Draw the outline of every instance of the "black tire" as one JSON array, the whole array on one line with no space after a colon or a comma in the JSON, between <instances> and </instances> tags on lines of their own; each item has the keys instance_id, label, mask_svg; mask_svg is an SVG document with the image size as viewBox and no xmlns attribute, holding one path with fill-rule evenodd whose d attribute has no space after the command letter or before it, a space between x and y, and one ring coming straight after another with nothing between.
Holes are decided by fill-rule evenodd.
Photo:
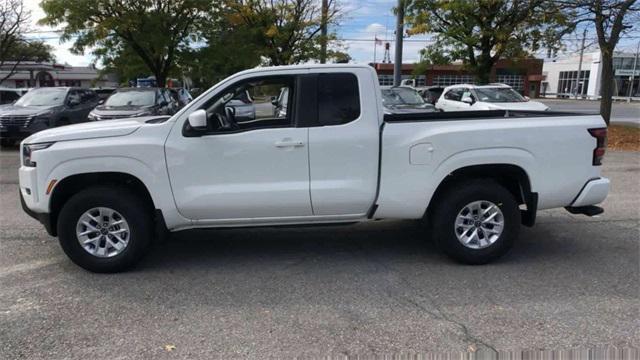
<instances>
[{"instance_id":1,"label":"black tire","mask_svg":"<svg viewBox=\"0 0 640 360\"><path fill-rule=\"evenodd\" d=\"M74 263L87 270L98 273L110 273L123 271L129 269L135 265L145 253L152 238L154 230L151 207L147 205L135 194L127 189L114 186L96 186L84 190L72 196L64 205L59 214L57 223L58 235L62 249ZM105 207L115 210L123 216L129 225L130 231L128 238L128 243L123 251L112 257L98 257L91 254L81 246L76 233L76 227L79 219L86 211L98 207Z\"/></svg>"},{"instance_id":2,"label":"black tire","mask_svg":"<svg viewBox=\"0 0 640 360\"><path fill-rule=\"evenodd\" d=\"M449 187L443 194L436 199L438 202L432 212L432 227L437 244L445 254L459 262L472 265L486 264L505 254L512 246L518 237L521 220L519 207L513 195L505 188L495 181L487 179L480 179L469 181L461 182ZM468 205L476 201L488 201L498 206L502 213L504 224L502 232L492 244L480 249L474 249L463 245L456 234L460 229L455 227L457 215Z\"/></svg>"}]
</instances>

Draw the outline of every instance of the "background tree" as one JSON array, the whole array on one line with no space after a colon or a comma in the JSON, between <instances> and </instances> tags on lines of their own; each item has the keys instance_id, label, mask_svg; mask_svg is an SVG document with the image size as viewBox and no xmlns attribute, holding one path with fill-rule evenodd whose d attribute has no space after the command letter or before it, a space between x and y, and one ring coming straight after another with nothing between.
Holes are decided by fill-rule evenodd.
<instances>
[{"instance_id":1,"label":"background tree","mask_svg":"<svg viewBox=\"0 0 640 360\"><path fill-rule=\"evenodd\" d=\"M225 5L229 10L229 21L235 27L244 28L258 47L267 64L272 65L281 65L294 64L311 60L320 59L322 42L335 39L335 34L328 34L326 38L321 33L323 18L320 2L315 0L226 0ZM328 25L335 25L339 16L339 10L334 1L329 1L325 19ZM338 57L344 61L344 54L337 50L328 51L327 58Z\"/></svg>"},{"instance_id":2,"label":"background tree","mask_svg":"<svg viewBox=\"0 0 640 360\"><path fill-rule=\"evenodd\" d=\"M434 63L461 60L474 75L479 83L489 83L492 68L499 59L504 58L515 59L522 58L537 50L544 44L558 41L559 29L567 27L567 20L552 0L454 0L447 1L435 0L411 0L407 8L407 22L410 28L409 33L430 33L435 35L435 42L423 51L423 59Z\"/></svg>"},{"instance_id":3,"label":"background tree","mask_svg":"<svg viewBox=\"0 0 640 360\"><path fill-rule=\"evenodd\" d=\"M0 84L12 76L16 71L21 62L28 61L34 61L38 62L54 60L51 47L41 41L28 41L23 34L29 29L30 13L24 9L23 0L0 0L0 67L10 62L6 75L0 78Z\"/></svg>"},{"instance_id":4,"label":"background tree","mask_svg":"<svg viewBox=\"0 0 640 360\"><path fill-rule=\"evenodd\" d=\"M217 7L210 0L42 0L41 6L47 16L39 21L46 25L63 27L62 41L76 38L71 51L82 54L87 47L96 47L94 52L97 56L111 60L128 53L135 53L154 76L158 86L164 86L169 73L175 69L175 62L179 52L186 50L191 43L198 40L201 26L211 19Z\"/></svg>"},{"instance_id":5,"label":"background tree","mask_svg":"<svg viewBox=\"0 0 640 360\"><path fill-rule=\"evenodd\" d=\"M607 124L609 124L611 115L614 80L613 58L615 49L620 39L621 34L632 29L640 20L639 14L640 8L636 0L573 0L569 1L557 1L569 17L574 19L574 27L581 23L585 23L593 25L596 31L598 44L601 52L601 58L602 71L600 85L600 93L601 97L600 112Z\"/></svg>"},{"instance_id":6,"label":"background tree","mask_svg":"<svg viewBox=\"0 0 640 360\"><path fill-rule=\"evenodd\" d=\"M260 39L256 32L245 26L238 26L231 22L231 13L229 9L222 8L221 12L214 23L209 23L202 33L202 44L194 47L188 51L182 52L178 61L178 65L182 73L189 74L196 87L208 88L224 78L236 72L257 66L262 62L262 50L259 45Z\"/></svg>"}]
</instances>

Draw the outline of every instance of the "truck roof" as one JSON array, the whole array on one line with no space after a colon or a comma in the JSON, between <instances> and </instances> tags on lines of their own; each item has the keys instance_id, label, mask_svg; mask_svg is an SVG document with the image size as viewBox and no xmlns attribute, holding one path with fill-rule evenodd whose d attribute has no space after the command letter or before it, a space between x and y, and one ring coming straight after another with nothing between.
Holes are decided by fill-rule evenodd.
<instances>
[{"instance_id":1,"label":"truck roof","mask_svg":"<svg viewBox=\"0 0 640 360\"><path fill-rule=\"evenodd\" d=\"M338 69L342 68L346 69L350 68L352 69L356 68L373 69L372 67L366 64L302 64L298 65L287 65L279 66L257 67L251 69L245 70L236 74L236 75L243 74L254 73L256 72L292 70L309 69Z\"/></svg>"}]
</instances>

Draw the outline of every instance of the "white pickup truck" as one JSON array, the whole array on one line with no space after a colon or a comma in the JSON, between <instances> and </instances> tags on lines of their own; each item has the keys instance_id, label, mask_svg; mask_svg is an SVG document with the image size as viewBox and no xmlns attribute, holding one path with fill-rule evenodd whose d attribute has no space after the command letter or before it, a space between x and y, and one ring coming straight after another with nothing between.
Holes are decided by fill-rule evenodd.
<instances>
[{"instance_id":1,"label":"white pickup truck","mask_svg":"<svg viewBox=\"0 0 640 360\"><path fill-rule=\"evenodd\" d=\"M606 128L601 116L540 112L492 111L384 115L377 75L371 67L358 65L308 65L251 69L224 79L171 117L151 117L93 122L41 131L21 143L20 192L24 210L44 224L50 235L58 236L63 250L77 265L95 272L117 272L132 266L143 254L151 241L163 234L192 228L351 223L388 219L422 219L428 224L425 238L434 238L443 251L458 261L473 264L487 263L505 253L517 238L520 225L534 225L536 210L563 207L574 213L594 215L603 210L595 205L606 199L610 181L601 176L601 162L606 146ZM253 117L236 117L234 104L240 101L252 108ZM289 96L286 102L276 99L285 89Z\"/></svg>"}]
</instances>

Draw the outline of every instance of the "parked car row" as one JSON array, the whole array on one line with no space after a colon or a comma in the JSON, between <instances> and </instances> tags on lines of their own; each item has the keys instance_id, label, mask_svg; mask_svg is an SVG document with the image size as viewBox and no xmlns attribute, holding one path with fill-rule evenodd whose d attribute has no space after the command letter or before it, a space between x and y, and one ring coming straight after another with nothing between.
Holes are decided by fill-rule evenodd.
<instances>
[{"instance_id":1,"label":"parked car row","mask_svg":"<svg viewBox=\"0 0 640 360\"><path fill-rule=\"evenodd\" d=\"M437 110L442 111L471 111L494 110L515 110L538 111L549 111L548 107L540 102L532 101L527 97L523 96L506 84L497 83L485 85L463 84L458 84L445 87L439 86L435 86L417 87L415 79L403 79L400 87L415 89L422 97L427 102L434 105Z\"/></svg>"},{"instance_id":2,"label":"parked car row","mask_svg":"<svg viewBox=\"0 0 640 360\"><path fill-rule=\"evenodd\" d=\"M471 111L494 110L517 110L540 111L548 111L549 107L539 102L534 101L530 101L528 97L524 97L508 85L502 84L476 85L466 84L460 84L444 88L441 95L435 104L436 108L442 111Z\"/></svg>"},{"instance_id":3,"label":"parked car row","mask_svg":"<svg viewBox=\"0 0 640 360\"><path fill-rule=\"evenodd\" d=\"M165 115L172 115L193 99L186 89L148 88L113 88L91 89L71 87L43 87L33 89L21 95L20 89L0 89L1 100L7 99L6 104L0 106L0 138L3 146L9 145L39 131L50 128L89 121L106 120L130 117Z\"/></svg>"}]
</instances>

